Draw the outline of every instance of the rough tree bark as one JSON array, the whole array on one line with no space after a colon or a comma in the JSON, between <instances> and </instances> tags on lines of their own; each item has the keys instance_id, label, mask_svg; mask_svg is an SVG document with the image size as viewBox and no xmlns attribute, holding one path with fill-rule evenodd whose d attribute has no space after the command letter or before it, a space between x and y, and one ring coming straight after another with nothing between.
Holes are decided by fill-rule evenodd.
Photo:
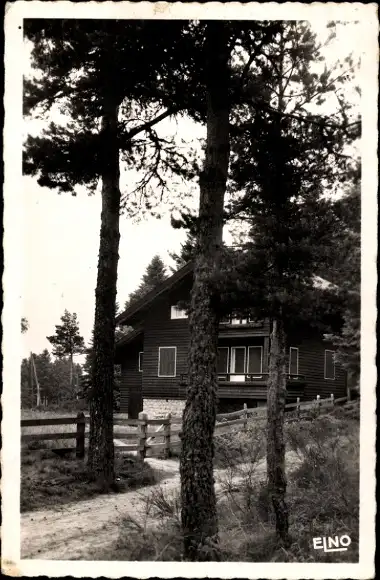
<instances>
[{"instance_id":1,"label":"rough tree bark","mask_svg":"<svg viewBox=\"0 0 380 580\"><path fill-rule=\"evenodd\" d=\"M102 204L100 237L93 344L92 387L92 395L90 401L90 432L88 462L88 468L106 491L114 481L113 409L114 385L114 352L115 310L119 240L120 189L119 184L120 170L117 126L118 120L118 104L111 101L106 104L102 119L101 129L102 155Z\"/></svg>"},{"instance_id":2,"label":"rough tree bark","mask_svg":"<svg viewBox=\"0 0 380 580\"><path fill-rule=\"evenodd\" d=\"M189 320L190 332L189 365L188 369L189 385L183 418L181 458L180 462L182 519L182 527L184 542L184 559L192 561L208 560L217 558L216 546L218 534L213 472L213 437L216 415L216 402L217 380L216 365L218 330L218 299L212 287L213 273L217 267L219 251L222 243L223 221L223 209L229 160L229 112L228 95L229 77L227 31L226 24L222 22L209 22L207 26L206 52L207 66L207 139L204 169L200 177L200 196L199 225Z\"/></svg>"},{"instance_id":3,"label":"rough tree bark","mask_svg":"<svg viewBox=\"0 0 380 580\"><path fill-rule=\"evenodd\" d=\"M286 546L290 544L288 509L285 501L287 484L285 466L285 452L284 429L287 378L286 355L286 343L284 323L281 315L273 318L270 345L267 403L267 472L269 493L275 513L276 525L276 532L278 536ZM285 109L283 74L284 68L284 40L282 32L280 38L280 68L278 94L278 110L283 113ZM283 171L281 155L276 157L276 171L279 189L281 188ZM280 232L281 214L281 209L275 219L280 221L278 229ZM281 267L277 272L277 279L281 281ZM279 134L282 129L278 126Z\"/></svg>"},{"instance_id":4,"label":"rough tree bark","mask_svg":"<svg viewBox=\"0 0 380 580\"><path fill-rule=\"evenodd\" d=\"M268 488L275 514L276 522L276 531L278 535L285 544L289 543L288 509L285 501L286 487L285 459L284 422L287 374L286 369L285 334L283 321L279 318L273 320L270 344L269 371L267 401L267 466Z\"/></svg>"}]
</instances>

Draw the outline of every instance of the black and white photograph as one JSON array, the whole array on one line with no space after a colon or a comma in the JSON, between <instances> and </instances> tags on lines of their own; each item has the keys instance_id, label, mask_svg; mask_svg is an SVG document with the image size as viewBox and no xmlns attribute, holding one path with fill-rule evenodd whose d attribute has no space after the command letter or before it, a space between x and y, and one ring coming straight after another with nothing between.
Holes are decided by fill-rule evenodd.
<instances>
[{"instance_id":1,"label":"black and white photograph","mask_svg":"<svg viewBox=\"0 0 380 580\"><path fill-rule=\"evenodd\" d=\"M374 578L375 531L376 327L378 18L375 4L231 3L19 2L7 5L5 23L4 229L3 388L3 571L10 575L257 578Z\"/></svg>"}]
</instances>

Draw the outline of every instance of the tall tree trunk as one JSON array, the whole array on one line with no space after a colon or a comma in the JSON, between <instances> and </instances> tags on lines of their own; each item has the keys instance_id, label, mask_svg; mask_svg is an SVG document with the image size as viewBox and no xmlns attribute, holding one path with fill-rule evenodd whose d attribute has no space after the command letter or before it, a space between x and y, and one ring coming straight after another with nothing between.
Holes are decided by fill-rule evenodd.
<instances>
[{"instance_id":1,"label":"tall tree trunk","mask_svg":"<svg viewBox=\"0 0 380 580\"><path fill-rule=\"evenodd\" d=\"M30 353L29 362L29 375L28 373L30 392L30 406L32 407L34 406L33 377L32 355L32 352Z\"/></svg>"},{"instance_id":2,"label":"tall tree trunk","mask_svg":"<svg viewBox=\"0 0 380 580\"><path fill-rule=\"evenodd\" d=\"M214 452L213 437L216 415L216 402L217 380L216 365L218 330L218 299L212 287L213 274L217 267L219 251L222 243L224 198L229 162L229 112L228 95L229 79L227 31L226 24L222 22L213 22L207 24L206 55L208 68L207 75L207 139L204 169L200 177L200 196L199 225L189 321L190 331L190 343L188 367L189 385L183 418L182 437L182 448L180 464L182 510L181 514L184 543L184 556L186 560L197 561L215 559L217 553L213 546L217 543L218 533L213 472L213 458Z\"/></svg>"},{"instance_id":3,"label":"tall tree trunk","mask_svg":"<svg viewBox=\"0 0 380 580\"><path fill-rule=\"evenodd\" d=\"M275 513L277 534L287 545L289 541L288 527L288 509L285 501L286 487L285 458L284 425L287 374L286 369L285 335L283 321L278 318L273 320L270 347L267 410L267 471L269 492Z\"/></svg>"},{"instance_id":4,"label":"tall tree trunk","mask_svg":"<svg viewBox=\"0 0 380 580\"><path fill-rule=\"evenodd\" d=\"M38 378L37 371L33 354L31 352L31 359L32 363L33 373L35 379L36 387L36 405L37 407L41 406L41 398L40 387Z\"/></svg>"},{"instance_id":5,"label":"tall tree trunk","mask_svg":"<svg viewBox=\"0 0 380 580\"><path fill-rule=\"evenodd\" d=\"M115 310L119 240L120 187L119 182L120 173L117 122L118 124L118 104L112 101L107 103L103 114L101 130L102 138L102 205L100 237L93 344L92 387L92 396L90 400L90 431L88 465L91 471L104 488L108 489L114 480L113 410Z\"/></svg>"},{"instance_id":6,"label":"tall tree trunk","mask_svg":"<svg viewBox=\"0 0 380 580\"><path fill-rule=\"evenodd\" d=\"M277 535L285 545L290 544L288 510L285 499L287 483L286 479L284 427L287 378L286 353L286 340L283 319L279 316L273 319L270 347L267 404L267 472L269 492L275 514ZM280 67L278 83L278 109L281 113L285 111L284 88L284 39L283 32L280 32ZM281 188L283 171L282 163L277 160L276 165L276 171L279 189ZM280 220L278 231L281 231L281 209L277 208L278 215L275 210L275 219ZM281 267L277 271L277 280L282 280ZM277 127L280 140L281 134L281 127L279 123Z\"/></svg>"},{"instance_id":7,"label":"tall tree trunk","mask_svg":"<svg viewBox=\"0 0 380 580\"><path fill-rule=\"evenodd\" d=\"M73 353L70 353L70 396L72 395L73 391Z\"/></svg>"}]
</instances>

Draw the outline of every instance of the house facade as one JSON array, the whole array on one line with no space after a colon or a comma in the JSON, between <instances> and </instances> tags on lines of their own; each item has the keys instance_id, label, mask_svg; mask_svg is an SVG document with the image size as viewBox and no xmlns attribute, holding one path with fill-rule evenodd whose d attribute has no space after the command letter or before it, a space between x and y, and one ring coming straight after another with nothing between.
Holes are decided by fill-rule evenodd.
<instances>
[{"instance_id":1,"label":"house facade","mask_svg":"<svg viewBox=\"0 0 380 580\"><path fill-rule=\"evenodd\" d=\"M142 409L152 416L160 416L170 412L177 415L181 413L185 401L187 377L187 361L190 337L187 314L177 306L182 301L188 299L192 284L192 265L188 264L157 288L132 305L117 318L117 324L131 326L135 329L117 342L115 363L121 366L120 410L135 419ZM270 320L257 321L231 317L221 321L219 329L217 372L218 370L218 411L223 412L242 408L245 402L249 408L266 404L267 391ZM346 374L334 360L334 347L323 340L323 336L311 328L303 328L287 338L287 355L288 361L287 396L288 402L295 401L298 396L302 400L310 400L318 395L322 398L328 397L333 393L335 397L343 397L346 393Z\"/></svg>"}]
</instances>

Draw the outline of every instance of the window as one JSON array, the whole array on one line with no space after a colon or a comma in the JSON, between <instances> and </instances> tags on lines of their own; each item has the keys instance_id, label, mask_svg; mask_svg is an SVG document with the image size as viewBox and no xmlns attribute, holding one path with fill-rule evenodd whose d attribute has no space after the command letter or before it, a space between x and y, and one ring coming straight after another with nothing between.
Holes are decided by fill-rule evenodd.
<instances>
[{"instance_id":1,"label":"window","mask_svg":"<svg viewBox=\"0 0 380 580\"><path fill-rule=\"evenodd\" d=\"M181 309L176 306L171 306L171 319L184 319L188 318L186 311Z\"/></svg>"},{"instance_id":2,"label":"window","mask_svg":"<svg viewBox=\"0 0 380 580\"><path fill-rule=\"evenodd\" d=\"M143 352L139 352L138 359L138 368L139 372L142 372L143 368Z\"/></svg>"},{"instance_id":3,"label":"window","mask_svg":"<svg viewBox=\"0 0 380 580\"><path fill-rule=\"evenodd\" d=\"M229 348L227 347L221 347L219 348L218 349L217 370L218 375L219 374L224 374L228 373L228 368Z\"/></svg>"},{"instance_id":4,"label":"window","mask_svg":"<svg viewBox=\"0 0 380 580\"><path fill-rule=\"evenodd\" d=\"M248 358L247 373L257 375L262 375L262 364L263 350L261 346L252 346L248 348Z\"/></svg>"},{"instance_id":5,"label":"window","mask_svg":"<svg viewBox=\"0 0 380 580\"><path fill-rule=\"evenodd\" d=\"M248 320L247 318L240 318L232 317L231 320L231 324L234 325L243 325L247 324Z\"/></svg>"},{"instance_id":6,"label":"window","mask_svg":"<svg viewBox=\"0 0 380 580\"><path fill-rule=\"evenodd\" d=\"M299 349L295 347L290 347L289 354L289 374L292 375L298 375L299 373Z\"/></svg>"},{"instance_id":7,"label":"window","mask_svg":"<svg viewBox=\"0 0 380 580\"><path fill-rule=\"evenodd\" d=\"M159 352L158 377L176 377L176 347L159 347Z\"/></svg>"},{"instance_id":8,"label":"window","mask_svg":"<svg viewBox=\"0 0 380 580\"><path fill-rule=\"evenodd\" d=\"M234 374L245 374L245 366L246 362L245 359L246 355L246 351L245 347L231 347L231 363L230 372Z\"/></svg>"},{"instance_id":9,"label":"window","mask_svg":"<svg viewBox=\"0 0 380 580\"><path fill-rule=\"evenodd\" d=\"M329 350L325 350L324 371L324 377L325 379L334 380L335 378L335 351Z\"/></svg>"}]
</instances>

